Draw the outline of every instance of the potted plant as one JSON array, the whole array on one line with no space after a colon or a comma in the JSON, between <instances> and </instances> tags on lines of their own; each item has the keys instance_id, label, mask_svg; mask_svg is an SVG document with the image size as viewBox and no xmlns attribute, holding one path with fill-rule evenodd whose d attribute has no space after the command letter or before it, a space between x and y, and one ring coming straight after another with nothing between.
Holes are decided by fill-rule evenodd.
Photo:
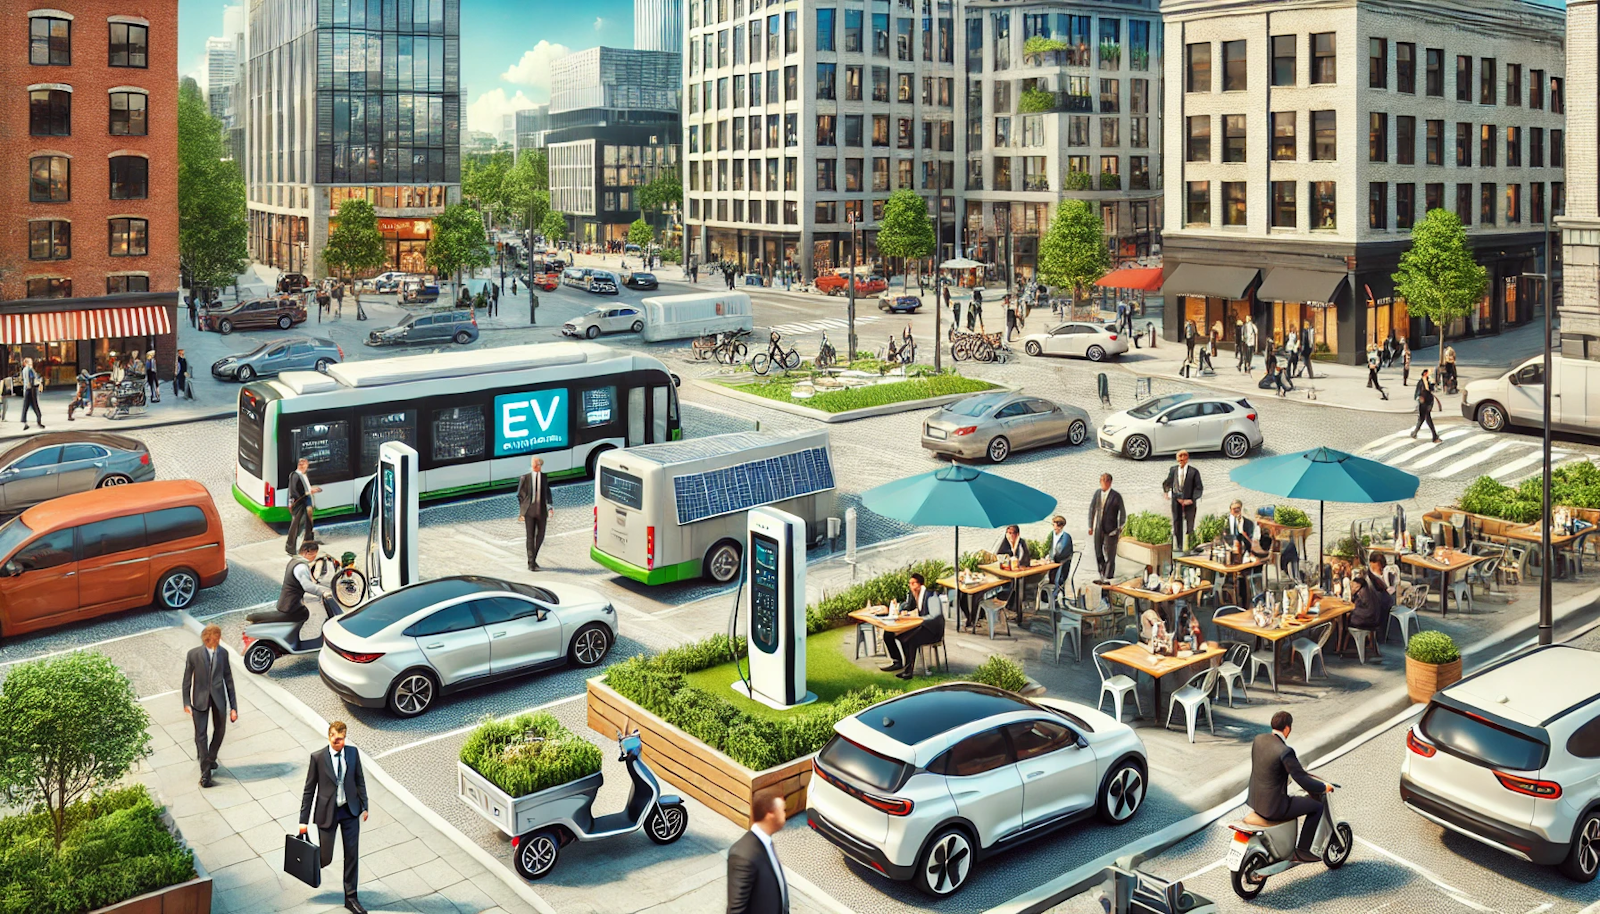
<instances>
[{"instance_id":1,"label":"potted plant","mask_svg":"<svg viewBox=\"0 0 1600 914\"><path fill-rule=\"evenodd\" d=\"M1459 681L1462 677L1462 661L1460 652L1450 635L1438 631L1423 631L1411 638L1406 650L1406 678L1409 697L1415 703L1429 702L1435 693Z\"/></svg>"},{"instance_id":2,"label":"potted plant","mask_svg":"<svg viewBox=\"0 0 1600 914\"><path fill-rule=\"evenodd\" d=\"M570 731L548 712L527 713L508 720L485 720L470 734L459 752L458 772L458 792L469 805L494 821L516 823L518 810L587 793L592 800L601 786L602 754L600 748Z\"/></svg>"},{"instance_id":3,"label":"potted plant","mask_svg":"<svg viewBox=\"0 0 1600 914\"><path fill-rule=\"evenodd\" d=\"M1226 528L1226 520L1223 516L1215 514L1207 514L1199 519L1186 545L1189 554L1197 554L1204 550L1213 542L1222 536Z\"/></svg>"},{"instance_id":4,"label":"potted plant","mask_svg":"<svg viewBox=\"0 0 1600 914\"><path fill-rule=\"evenodd\" d=\"M1172 561L1171 519L1147 510L1128 517L1118 544L1117 553L1119 557L1130 559L1141 565L1148 565L1159 571Z\"/></svg>"},{"instance_id":5,"label":"potted plant","mask_svg":"<svg viewBox=\"0 0 1600 914\"><path fill-rule=\"evenodd\" d=\"M1285 529L1283 531L1294 544L1303 557L1307 551L1307 543L1312 527L1309 516L1301 509L1287 505L1275 505L1273 521Z\"/></svg>"}]
</instances>

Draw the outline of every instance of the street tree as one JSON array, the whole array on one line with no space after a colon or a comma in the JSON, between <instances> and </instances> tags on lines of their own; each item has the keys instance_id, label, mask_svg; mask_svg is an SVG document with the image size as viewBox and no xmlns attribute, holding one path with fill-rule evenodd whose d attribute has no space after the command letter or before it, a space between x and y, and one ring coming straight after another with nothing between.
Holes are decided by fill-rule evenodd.
<instances>
[{"instance_id":1,"label":"street tree","mask_svg":"<svg viewBox=\"0 0 1600 914\"><path fill-rule=\"evenodd\" d=\"M1066 287L1072 289L1074 301L1110 268L1110 259L1101 218L1086 201L1070 199L1061 202L1049 228L1039 245L1038 274L1045 284L1052 287Z\"/></svg>"},{"instance_id":2,"label":"street tree","mask_svg":"<svg viewBox=\"0 0 1600 914\"><path fill-rule=\"evenodd\" d=\"M237 163L223 160L222 124L210 115L205 102L193 80L185 80L179 94L178 119L178 182L179 258L191 286L223 287L232 285L249 264L247 240L248 227L245 184Z\"/></svg>"},{"instance_id":3,"label":"street tree","mask_svg":"<svg viewBox=\"0 0 1600 914\"><path fill-rule=\"evenodd\" d=\"M465 163L462 178L462 195L492 219L505 208L506 196L506 176L511 169L510 156L502 151L482 157L473 157Z\"/></svg>"},{"instance_id":4,"label":"street tree","mask_svg":"<svg viewBox=\"0 0 1600 914\"><path fill-rule=\"evenodd\" d=\"M653 231L650 225L641 217L633 222L630 226L628 237L629 243L637 245L643 248L650 244L653 238Z\"/></svg>"},{"instance_id":5,"label":"street tree","mask_svg":"<svg viewBox=\"0 0 1600 914\"><path fill-rule=\"evenodd\" d=\"M565 214L551 209L546 214L539 227L539 232L549 241L556 241L565 240L567 233L567 226Z\"/></svg>"},{"instance_id":6,"label":"street tree","mask_svg":"<svg viewBox=\"0 0 1600 914\"><path fill-rule=\"evenodd\" d=\"M344 201L340 206L337 224L330 234L328 242L322 252L322 259L327 268L348 278L353 274L375 269L384 265L387 255L375 212L369 201L357 198ZM360 285L351 286L360 313Z\"/></svg>"},{"instance_id":7,"label":"street tree","mask_svg":"<svg viewBox=\"0 0 1600 914\"><path fill-rule=\"evenodd\" d=\"M681 204L683 195L681 176L676 169L662 171L658 177L638 189L640 207L646 212L658 213Z\"/></svg>"},{"instance_id":8,"label":"street tree","mask_svg":"<svg viewBox=\"0 0 1600 914\"><path fill-rule=\"evenodd\" d=\"M103 653L74 652L14 666L0 686L0 803L17 810L43 805L51 814L56 849L61 848L69 806L87 794L115 784L150 753L149 718L128 678Z\"/></svg>"},{"instance_id":9,"label":"street tree","mask_svg":"<svg viewBox=\"0 0 1600 914\"><path fill-rule=\"evenodd\" d=\"M426 262L439 276L453 276L459 289L461 271L488 266L493 259L480 212L465 204L453 204L433 219L433 237L427 247Z\"/></svg>"},{"instance_id":10,"label":"street tree","mask_svg":"<svg viewBox=\"0 0 1600 914\"><path fill-rule=\"evenodd\" d=\"M516 166L527 168L533 176L535 189L548 192L549 188L548 171L548 159L546 149L530 149L523 152L517 159Z\"/></svg>"},{"instance_id":11,"label":"street tree","mask_svg":"<svg viewBox=\"0 0 1600 914\"><path fill-rule=\"evenodd\" d=\"M549 208L547 174L538 167L543 157L536 160L531 151L522 156L505 174L501 184L501 194L506 213L522 220L523 227L530 228L539 225Z\"/></svg>"},{"instance_id":12,"label":"street tree","mask_svg":"<svg viewBox=\"0 0 1600 914\"><path fill-rule=\"evenodd\" d=\"M1460 218L1452 211L1437 207L1429 212L1413 226L1411 247L1401 255L1398 271L1392 275L1396 296L1406 300L1410 314L1428 319L1439 328L1440 341L1438 361L1442 366L1446 331L1450 323L1471 313L1478 305L1488 288L1487 270L1475 261Z\"/></svg>"},{"instance_id":13,"label":"street tree","mask_svg":"<svg viewBox=\"0 0 1600 914\"><path fill-rule=\"evenodd\" d=\"M886 203L877 236L877 249L882 256L903 260L926 257L935 250L935 238L932 224L928 216L926 200L911 189L900 189L891 194Z\"/></svg>"}]
</instances>

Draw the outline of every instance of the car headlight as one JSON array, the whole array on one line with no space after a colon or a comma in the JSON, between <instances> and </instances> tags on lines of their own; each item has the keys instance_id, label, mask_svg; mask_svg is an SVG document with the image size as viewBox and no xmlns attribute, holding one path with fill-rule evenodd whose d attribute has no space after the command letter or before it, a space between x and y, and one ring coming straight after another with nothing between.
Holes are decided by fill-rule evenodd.
<instances>
[{"instance_id":1,"label":"car headlight","mask_svg":"<svg viewBox=\"0 0 1600 914\"><path fill-rule=\"evenodd\" d=\"M1109 436L1115 436L1122 430L1122 426L1106 425L1101 428L1102 434Z\"/></svg>"}]
</instances>

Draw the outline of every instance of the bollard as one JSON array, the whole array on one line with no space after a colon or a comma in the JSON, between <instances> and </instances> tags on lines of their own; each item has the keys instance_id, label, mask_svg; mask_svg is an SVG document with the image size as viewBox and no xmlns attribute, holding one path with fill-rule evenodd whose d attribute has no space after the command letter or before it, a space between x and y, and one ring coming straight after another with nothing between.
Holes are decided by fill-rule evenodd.
<instances>
[{"instance_id":1,"label":"bollard","mask_svg":"<svg viewBox=\"0 0 1600 914\"><path fill-rule=\"evenodd\" d=\"M1157 334L1153 322L1147 322L1147 330L1149 337L1149 345L1152 349L1156 347Z\"/></svg>"},{"instance_id":2,"label":"bollard","mask_svg":"<svg viewBox=\"0 0 1600 914\"><path fill-rule=\"evenodd\" d=\"M846 561L854 566L857 560L857 550L856 546L857 534L857 508L851 507L846 510L844 516Z\"/></svg>"},{"instance_id":3,"label":"bollard","mask_svg":"<svg viewBox=\"0 0 1600 914\"><path fill-rule=\"evenodd\" d=\"M826 519L827 525L827 538L829 542L829 549L830 553L836 550L837 546L837 542L841 534L842 522L840 518L831 516Z\"/></svg>"},{"instance_id":4,"label":"bollard","mask_svg":"<svg viewBox=\"0 0 1600 914\"><path fill-rule=\"evenodd\" d=\"M537 294L530 289L530 325L536 325L536 312L539 305L539 298Z\"/></svg>"},{"instance_id":5,"label":"bollard","mask_svg":"<svg viewBox=\"0 0 1600 914\"><path fill-rule=\"evenodd\" d=\"M1097 391L1102 404L1108 408L1111 404L1109 386L1109 382L1106 373L1102 372L1097 375Z\"/></svg>"}]
</instances>

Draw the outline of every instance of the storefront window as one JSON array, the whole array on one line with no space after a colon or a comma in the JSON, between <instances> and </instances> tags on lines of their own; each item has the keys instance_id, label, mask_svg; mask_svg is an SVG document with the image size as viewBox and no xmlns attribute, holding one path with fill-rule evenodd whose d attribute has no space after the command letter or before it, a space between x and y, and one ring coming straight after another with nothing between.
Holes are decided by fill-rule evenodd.
<instances>
[{"instance_id":1,"label":"storefront window","mask_svg":"<svg viewBox=\"0 0 1600 914\"><path fill-rule=\"evenodd\" d=\"M35 369L44 377L47 388L56 387L69 388L73 385L77 372L77 343L73 341L62 342L15 344L7 346L7 368L12 375L20 371L24 359L32 358Z\"/></svg>"}]
</instances>

